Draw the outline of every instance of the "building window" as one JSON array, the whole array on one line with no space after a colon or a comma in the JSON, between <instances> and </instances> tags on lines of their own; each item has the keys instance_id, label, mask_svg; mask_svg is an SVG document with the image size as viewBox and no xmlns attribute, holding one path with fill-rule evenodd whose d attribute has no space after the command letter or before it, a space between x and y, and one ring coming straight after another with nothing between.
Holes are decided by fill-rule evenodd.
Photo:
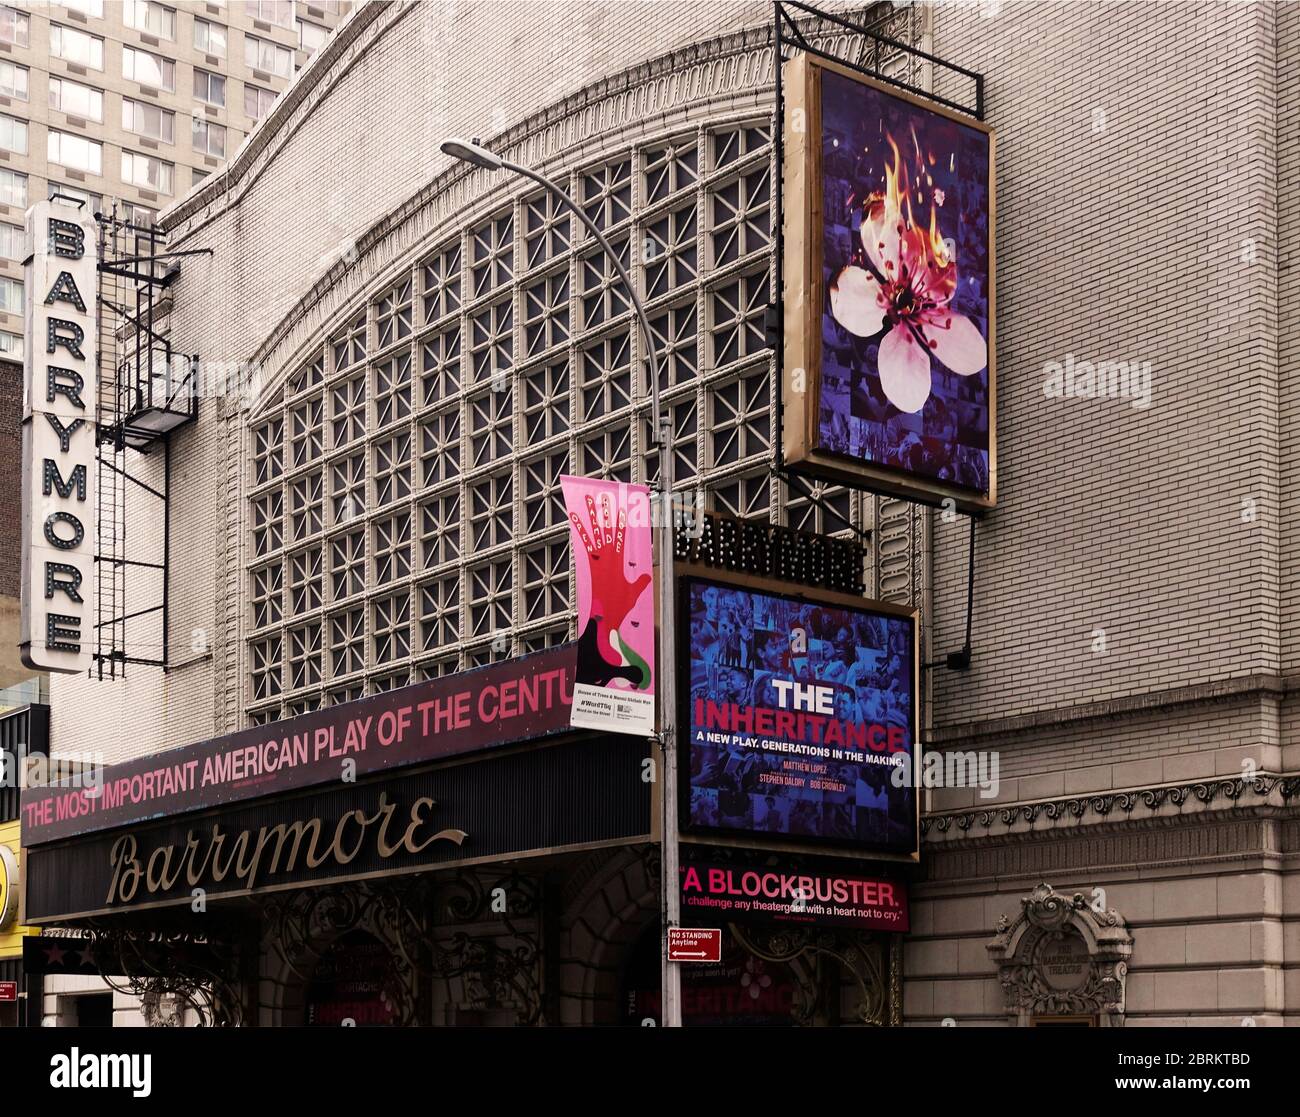
<instances>
[{"instance_id":1,"label":"building window","mask_svg":"<svg viewBox=\"0 0 1300 1117\"><path fill-rule=\"evenodd\" d=\"M102 145L98 143L76 135L51 130L47 134L47 157L49 161L83 173L102 175Z\"/></svg>"},{"instance_id":2,"label":"building window","mask_svg":"<svg viewBox=\"0 0 1300 1117\"><path fill-rule=\"evenodd\" d=\"M279 636L270 636L253 642L251 680L254 701L260 701L279 695L282 689L281 674L281 641Z\"/></svg>"},{"instance_id":3,"label":"building window","mask_svg":"<svg viewBox=\"0 0 1300 1117\"><path fill-rule=\"evenodd\" d=\"M366 376L360 375L336 384L331 391L332 444L336 449L364 436L366 424Z\"/></svg>"},{"instance_id":4,"label":"building window","mask_svg":"<svg viewBox=\"0 0 1300 1117\"><path fill-rule=\"evenodd\" d=\"M580 183L580 199L584 212L602 232L619 224L630 215L632 194L631 160L623 160L610 163L581 175Z\"/></svg>"},{"instance_id":5,"label":"building window","mask_svg":"<svg viewBox=\"0 0 1300 1117\"><path fill-rule=\"evenodd\" d=\"M412 404L411 393L411 357L408 351L383 362L375 368L375 385L376 426L381 429L396 421L410 417Z\"/></svg>"},{"instance_id":6,"label":"building window","mask_svg":"<svg viewBox=\"0 0 1300 1117\"><path fill-rule=\"evenodd\" d=\"M296 395L323 382L325 374L325 366L323 357L319 357L303 366L294 376L290 377L287 387L288 395Z\"/></svg>"},{"instance_id":7,"label":"building window","mask_svg":"<svg viewBox=\"0 0 1300 1117\"><path fill-rule=\"evenodd\" d=\"M382 597L375 601L372 614L373 620L373 638L376 664L387 664L406 657L410 654L410 592L404 591L398 594Z\"/></svg>"},{"instance_id":8,"label":"building window","mask_svg":"<svg viewBox=\"0 0 1300 1117\"><path fill-rule=\"evenodd\" d=\"M532 446L569 430L569 362L565 361L542 365L525 372L522 378L522 397L525 444Z\"/></svg>"},{"instance_id":9,"label":"building window","mask_svg":"<svg viewBox=\"0 0 1300 1117\"><path fill-rule=\"evenodd\" d=\"M102 211L102 195L56 182L52 180L48 182L47 197L52 200L57 196L65 199L69 198L82 203L84 212L88 214L92 214ZM131 220L131 215L127 206L128 211L124 216L127 221Z\"/></svg>"},{"instance_id":10,"label":"building window","mask_svg":"<svg viewBox=\"0 0 1300 1117\"><path fill-rule=\"evenodd\" d=\"M245 63L249 68L273 74L280 77L287 78L293 74L293 53L291 49L266 40L245 34L244 39L245 48L244 53Z\"/></svg>"},{"instance_id":11,"label":"building window","mask_svg":"<svg viewBox=\"0 0 1300 1117\"><path fill-rule=\"evenodd\" d=\"M262 628L280 621L283 615L282 602L282 568L278 562L271 565L254 570L252 574L252 594L253 627Z\"/></svg>"},{"instance_id":12,"label":"building window","mask_svg":"<svg viewBox=\"0 0 1300 1117\"><path fill-rule=\"evenodd\" d=\"M457 243L424 262L422 269L422 282L424 322L431 323L459 309L461 304L461 246Z\"/></svg>"},{"instance_id":13,"label":"building window","mask_svg":"<svg viewBox=\"0 0 1300 1117\"><path fill-rule=\"evenodd\" d=\"M428 418L421 426L421 473L423 486L429 487L458 477L460 472L460 413L458 409L440 412Z\"/></svg>"},{"instance_id":14,"label":"building window","mask_svg":"<svg viewBox=\"0 0 1300 1117\"><path fill-rule=\"evenodd\" d=\"M104 69L104 40L76 29L52 23L50 27L50 53L68 62L99 70Z\"/></svg>"},{"instance_id":15,"label":"building window","mask_svg":"<svg viewBox=\"0 0 1300 1117\"><path fill-rule=\"evenodd\" d=\"M570 331L570 288L568 271L565 269L540 278L523 289L525 357L532 357L567 341Z\"/></svg>"},{"instance_id":16,"label":"building window","mask_svg":"<svg viewBox=\"0 0 1300 1117\"><path fill-rule=\"evenodd\" d=\"M289 28L293 27L293 0L248 0L244 6L247 15L253 18L279 26Z\"/></svg>"},{"instance_id":17,"label":"building window","mask_svg":"<svg viewBox=\"0 0 1300 1117\"><path fill-rule=\"evenodd\" d=\"M294 690L320 683L322 676L321 653L322 647L321 624L311 623L291 629L289 635L290 642L289 655L289 689Z\"/></svg>"},{"instance_id":18,"label":"building window","mask_svg":"<svg viewBox=\"0 0 1300 1117\"><path fill-rule=\"evenodd\" d=\"M469 463L471 468L487 465L508 457L513 448L513 393L508 386L501 390L490 388L471 397L468 402L469 437Z\"/></svg>"},{"instance_id":19,"label":"building window","mask_svg":"<svg viewBox=\"0 0 1300 1117\"><path fill-rule=\"evenodd\" d=\"M348 325L344 331L333 340L334 370L338 372L365 359L366 352L366 332L367 318L364 310Z\"/></svg>"},{"instance_id":20,"label":"building window","mask_svg":"<svg viewBox=\"0 0 1300 1117\"><path fill-rule=\"evenodd\" d=\"M508 298L483 309L470 318L472 376L476 383L490 380L499 383L506 378L513 366L513 300Z\"/></svg>"},{"instance_id":21,"label":"building window","mask_svg":"<svg viewBox=\"0 0 1300 1117\"><path fill-rule=\"evenodd\" d=\"M276 94L272 91L245 83L244 88L244 111L247 116L256 121L261 119L269 111L275 100Z\"/></svg>"},{"instance_id":22,"label":"building window","mask_svg":"<svg viewBox=\"0 0 1300 1117\"><path fill-rule=\"evenodd\" d=\"M512 562L507 559L484 563L469 569L469 605L470 637L489 636L509 629L512 617L512 603L514 580Z\"/></svg>"},{"instance_id":23,"label":"building window","mask_svg":"<svg viewBox=\"0 0 1300 1117\"><path fill-rule=\"evenodd\" d=\"M24 357L24 340L22 335L0 330L0 356L16 361L22 361Z\"/></svg>"},{"instance_id":24,"label":"building window","mask_svg":"<svg viewBox=\"0 0 1300 1117\"><path fill-rule=\"evenodd\" d=\"M453 493L429 501L422 505L420 511L420 525L423 566L428 569L454 561L460 557L460 509L459 494Z\"/></svg>"},{"instance_id":25,"label":"building window","mask_svg":"<svg viewBox=\"0 0 1300 1117\"><path fill-rule=\"evenodd\" d=\"M30 47L30 19L29 15L10 6L0 6L0 41L22 48Z\"/></svg>"},{"instance_id":26,"label":"building window","mask_svg":"<svg viewBox=\"0 0 1300 1117\"><path fill-rule=\"evenodd\" d=\"M124 0L123 11L123 21L126 26L168 40L175 40L175 11L151 0Z\"/></svg>"},{"instance_id":27,"label":"building window","mask_svg":"<svg viewBox=\"0 0 1300 1117\"><path fill-rule=\"evenodd\" d=\"M0 60L0 94L11 98L27 101L29 96L29 72L28 68L8 61Z\"/></svg>"},{"instance_id":28,"label":"building window","mask_svg":"<svg viewBox=\"0 0 1300 1117\"><path fill-rule=\"evenodd\" d=\"M8 312L22 314L24 306L24 284L22 280L0 277L0 309Z\"/></svg>"},{"instance_id":29,"label":"building window","mask_svg":"<svg viewBox=\"0 0 1300 1117\"><path fill-rule=\"evenodd\" d=\"M340 601L362 592L365 585L365 531L354 531L331 540L330 552L331 591L333 600Z\"/></svg>"},{"instance_id":30,"label":"building window","mask_svg":"<svg viewBox=\"0 0 1300 1117\"><path fill-rule=\"evenodd\" d=\"M413 301L411 280L407 278L382 296L377 306L377 348L382 349L396 341L404 339L410 336L413 324Z\"/></svg>"},{"instance_id":31,"label":"building window","mask_svg":"<svg viewBox=\"0 0 1300 1117\"><path fill-rule=\"evenodd\" d=\"M281 492L277 489L254 500L252 517L254 552L258 557L266 556L282 546L282 518L283 502Z\"/></svg>"},{"instance_id":32,"label":"building window","mask_svg":"<svg viewBox=\"0 0 1300 1117\"><path fill-rule=\"evenodd\" d=\"M51 108L69 115L99 122L103 122L103 93L98 89L73 81L52 76L49 80L49 104Z\"/></svg>"},{"instance_id":33,"label":"building window","mask_svg":"<svg viewBox=\"0 0 1300 1117\"><path fill-rule=\"evenodd\" d=\"M329 36L331 30L301 19L298 24L300 33L299 48L313 54L321 47Z\"/></svg>"},{"instance_id":34,"label":"building window","mask_svg":"<svg viewBox=\"0 0 1300 1117\"><path fill-rule=\"evenodd\" d=\"M411 455L411 441L409 433L404 432L379 442L374 445L375 497L376 506L380 507L409 496L412 490Z\"/></svg>"},{"instance_id":35,"label":"building window","mask_svg":"<svg viewBox=\"0 0 1300 1117\"><path fill-rule=\"evenodd\" d=\"M142 136L170 144L174 142L174 113L154 105L123 97L122 104L122 128Z\"/></svg>"},{"instance_id":36,"label":"building window","mask_svg":"<svg viewBox=\"0 0 1300 1117\"><path fill-rule=\"evenodd\" d=\"M555 452L524 462L521 471L521 482L523 490L524 529L529 536L568 522L559 479L568 472L568 458L567 447Z\"/></svg>"},{"instance_id":37,"label":"building window","mask_svg":"<svg viewBox=\"0 0 1300 1117\"><path fill-rule=\"evenodd\" d=\"M0 148L18 154L28 154L28 127L26 122L4 114L0 114Z\"/></svg>"},{"instance_id":38,"label":"building window","mask_svg":"<svg viewBox=\"0 0 1300 1117\"><path fill-rule=\"evenodd\" d=\"M558 540L527 549L522 554L523 578L523 621L528 622L564 613L568 609L569 583L569 557L567 540Z\"/></svg>"},{"instance_id":39,"label":"building window","mask_svg":"<svg viewBox=\"0 0 1300 1117\"><path fill-rule=\"evenodd\" d=\"M292 541L297 542L319 532L323 525L323 475L319 470L293 480L289 486L290 502L290 516Z\"/></svg>"},{"instance_id":40,"label":"building window","mask_svg":"<svg viewBox=\"0 0 1300 1117\"><path fill-rule=\"evenodd\" d=\"M471 233L471 269L473 281L473 293L475 297L488 293L511 279L513 272L513 214L507 213L482 225Z\"/></svg>"},{"instance_id":41,"label":"building window","mask_svg":"<svg viewBox=\"0 0 1300 1117\"><path fill-rule=\"evenodd\" d=\"M411 521L409 513L399 513L377 521L374 526L374 549L375 577L377 584L383 585L403 578L411 573Z\"/></svg>"},{"instance_id":42,"label":"building window","mask_svg":"<svg viewBox=\"0 0 1300 1117\"><path fill-rule=\"evenodd\" d=\"M142 50L123 46L123 75L126 79L135 81L143 85L157 88L170 92L175 92L175 63L158 55Z\"/></svg>"},{"instance_id":43,"label":"building window","mask_svg":"<svg viewBox=\"0 0 1300 1117\"><path fill-rule=\"evenodd\" d=\"M256 428L254 432L253 460L254 464L254 483L259 486L279 477L283 474L283 422L278 419L272 419Z\"/></svg>"},{"instance_id":44,"label":"building window","mask_svg":"<svg viewBox=\"0 0 1300 1117\"><path fill-rule=\"evenodd\" d=\"M472 484L469 489L469 513L470 543L472 550L478 552L510 542L513 535L513 472L507 471L485 477Z\"/></svg>"},{"instance_id":45,"label":"building window","mask_svg":"<svg viewBox=\"0 0 1300 1117\"><path fill-rule=\"evenodd\" d=\"M210 55L225 58L227 50L227 32L224 26L206 20L195 18L193 40L195 49Z\"/></svg>"},{"instance_id":46,"label":"building window","mask_svg":"<svg viewBox=\"0 0 1300 1117\"><path fill-rule=\"evenodd\" d=\"M420 638L422 651L430 651L453 646L459 637L459 613L460 595L459 577L446 577L427 584L419 588Z\"/></svg>"},{"instance_id":47,"label":"building window","mask_svg":"<svg viewBox=\"0 0 1300 1117\"><path fill-rule=\"evenodd\" d=\"M302 402L290 411L290 428L292 463L295 468L319 459L323 449L322 410L323 400L319 397Z\"/></svg>"},{"instance_id":48,"label":"building window","mask_svg":"<svg viewBox=\"0 0 1300 1117\"><path fill-rule=\"evenodd\" d=\"M140 229L149 229L154 227L157 219L157 212L139 204L125 201L120 201L120 215L123 220ZM98 208L98 200L94 208Z\"/></svg>"},{"instance_id":49,"label":"building window","mask_svg":"<svg viewBox=\"0 0 1300 1117\"><path fill-rule=\"evenodd\" d=\"M435 335L422 346L422 404L427 405L454 397L461 387L461 350L459 325Z\"/></svg>"},{"instance_id":50,"label":"building window","mask_svg":"<svg viewBox=\"0 0 1300 1117\"><path fill-rule=\"evenodd\" d=\"M320 607L323 601L323 591L321 551L317 546L289 556L289 590L292 615L298 617Z\"/></svg>"},{"instance_id":51,"label":"building window","mask_svg":"<svg viewBox=\"0 0 1300 1117\"><path fill-rule=\"evenodd\" d=\"M194 96L201 101L216 106L225 106L225 77L196 68L193 77L193 86Z\"/></svg>"},{"instance_id":52,"label":"building window","mask_svg":"<svg viewBox=\"0 0 1300 1117\"><path fill-rule=\"evenodd\" d=\"M63 6L70 10L76 11L91 18L104 18L104 7L103 0L63 0Z\"/></svg>"},{"instance_id":53,"label":"building window","mask_svg":"<svg viewBox=\"0 0 1300 1117\"><path fill-rule=\"evenodd\" d=\"M224 158L226 153L226 130L223 126L204 120L196 118L193 122L192 131L192 145L194 150L213 157Z\"/></svg>"},{"instance_id":54,"label":"building window","mask_svg":"<svg viewBox=\"0 0 1300 1117\"><path fill-rule=\"evenodd\" d=\"M164 194L172 194L174 165L153 157L123 150L121 162L121 176L123 181L141 188Z\"/></svg>"},{"instance_id":55,"label":"building window","mask_svg":"<svg viewBox=\"0 0 1300 1117\"><path fill-rule=\"evenodd\" d=\"M365 613L363 609L354 609L334 616L329 621L331 673L335 677L348 675L363 669L365 661Z\"/></svg>"},{"instance_id":56,"label":"building window","mask_svg":"<svg viewBox=\"0 0 1300 1117\"><path fill-rule=\"evenodd\" d=\"M524 239L526 271L556 258L570 247L572 221L568 211L552 192L546 191L523 202Z\"/></svg>"},{"instance_id":57,"label":"building window","mask_svg":"<svg viewBox=\"0 0 1300 1117\"><path fill-rule=\"evenodd\" d=\"M365 487L366 482L365 467L366 457L364 450L334 462L330 468L330 486L333 523L339 525L350 523L364 515L366 510Z\"/></svg>"},{"instance_id":58,"label":"building window","mask_svg":"<svg viewBox=\"0 0 1300 1117\"><path fill-rule=\"evenodd\" d=\"M25 257L25 230L21 227L3 221L0 225L0 257L11 261L22 262Z\"/></svg>"},{"instance_id":59,"label":"building window","mask_svg":"<svg viewBox=\"0 0 1300 1117\"><path fill-rule=\"evenodd\" d=\"M0 168L0 203L15 206L26 207L28 203L28 180L26 175L6 168Z\"/></svg>"}]
</instances>

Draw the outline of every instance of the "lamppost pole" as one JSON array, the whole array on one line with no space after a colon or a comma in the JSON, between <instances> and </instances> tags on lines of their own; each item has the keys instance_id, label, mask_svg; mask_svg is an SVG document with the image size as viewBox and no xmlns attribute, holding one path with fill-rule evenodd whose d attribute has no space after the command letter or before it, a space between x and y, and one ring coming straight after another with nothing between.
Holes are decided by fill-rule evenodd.
<instances>
[{"instance_id":1,"label":"lamppost pole","mask_svg":"<svg viewBox=\"0 0 1300 1117\"><path fill-rule=\"evenodd\" d=\"M505 160L473 141L450 139L440 146L444 153L490 170L506 170L536 182L553 195L580 221L610 259L631 300L644 338L649 366L652 424L651 437L658 446L660 496L655 534L659 572L659 631L656 687L659 709L661 832L661 881L660 900L661 960L661 1026L681 1027L680 969L668 960L668 929L680 923L677 748L676 750L675 587L672 492L674 485L671 420L661 409L659 383L660 369L647 314L631 278L611 245L595 224L560 185L531 169Z\"/></svg>"}]
</instances>

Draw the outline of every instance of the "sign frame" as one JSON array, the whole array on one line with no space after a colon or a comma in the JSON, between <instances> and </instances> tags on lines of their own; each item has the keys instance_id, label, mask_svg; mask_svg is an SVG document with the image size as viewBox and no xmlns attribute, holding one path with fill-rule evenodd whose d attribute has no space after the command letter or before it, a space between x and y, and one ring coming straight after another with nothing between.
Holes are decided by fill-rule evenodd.
<instances>
[{"instance_id":1,"label":"sign frame","mask_svg":"<svg viewBox=\"0 0 1300 1117\"><path fill-rule=\"evenodd\" d=\"M978 517L994 507L997 501L996 280L996 143L994 130L984 122L869 77L854 68L802 52L783 65L784 92L782 213L783 341L779 406L782 464L793 473L933 506L950 501L961 511ZM828 451L819 446L818 427L822 384L822 308L826 301L822 223L821 80L821 72L839 75L895 99L986 134L989 145L988 361L989 479L987 494L894 467ZM796 112L804 113L805 129L796 132L789 123ZM796 374L803 372L803 390L797 390Z\"/></svg>"},{"instance_id":2,"label":"sign frame","mask_svg":"<svg viewBox=\"0 0 1300 1117\"><path fill-rule=\"evenodd\" d=\"M36 203L26 211L25 324L21 549L22 554L20 659L33 670L76 675L89 669L93 660L96 610L95 557L98 545L95 506L98 488L98 230L94 218L51 199Z\"/></svg>"},{"instance_id":3,"label":"sign frame","mask_svg":"<svg viewBox=\"0 0 1300 1117\"><path fill-rule=\"evenodd\" d=\"M677 687L676 742L679 772L690 772L690 600L689 585L695 581L767 594L809 604L873 611L913 622L911 716L914 729L911 753L913 781L921 769L922 751L920 719L920 618L919 609L827 590L821 590L703 566L676 564L678 625L675 669L689 677ZM691 779L678 778L678 816L680 839L683 843L758 851L856 858L860 860L909 864L920 864L920 787L913 786L913 840L911 853L874 848L855 841L778 836L740 830L703 830L692 826L690 818Z\"/></svg>"}]
</instances>

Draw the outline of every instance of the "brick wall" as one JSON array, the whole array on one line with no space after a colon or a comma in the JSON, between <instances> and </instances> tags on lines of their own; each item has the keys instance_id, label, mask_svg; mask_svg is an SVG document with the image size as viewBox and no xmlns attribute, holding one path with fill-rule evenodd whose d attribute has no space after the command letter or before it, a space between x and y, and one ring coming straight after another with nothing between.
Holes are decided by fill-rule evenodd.
<instances>
[{"instance_id":1,"label":"brick wall","mask_svg":"<svg viewBox=\"0 0 1300 1117\"><path fill-rule=\"evenodd\" d=\"M999 507L979 526L973 668L967 675L937 674L936 722L964 723L1278 669L1278 393L1273 12L1269 4L1035 4L943 5L936 13L934 49L939 55L987 74L988 121L998 130ZM1044 398L1044 364L1078 358L1151 361L1154 402L1143 411L1122 400ZM960 645L965 608L965 525L936 523L936 627L939 647Z\"/></svg>"}]
</instances>

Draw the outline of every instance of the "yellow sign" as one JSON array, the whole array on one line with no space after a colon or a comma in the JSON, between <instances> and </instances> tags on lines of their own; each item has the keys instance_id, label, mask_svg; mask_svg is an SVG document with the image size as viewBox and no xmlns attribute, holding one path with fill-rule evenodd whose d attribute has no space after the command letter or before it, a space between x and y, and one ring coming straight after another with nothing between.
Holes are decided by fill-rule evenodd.
<instances>
[{"instance_id":1,"label":"yellow sign","mask_svg":"<svg viewBox=\"0 0 1300 1117\"><path fill-rule=\"evenodd\" d=\"M21 873L22 853L20 845L20 823L15 822L0 824L0 959L22 956L22 936L37 933L37 929L24 927L18 923L22 895L21 884Z\"/></svg>"}]
</instances>

